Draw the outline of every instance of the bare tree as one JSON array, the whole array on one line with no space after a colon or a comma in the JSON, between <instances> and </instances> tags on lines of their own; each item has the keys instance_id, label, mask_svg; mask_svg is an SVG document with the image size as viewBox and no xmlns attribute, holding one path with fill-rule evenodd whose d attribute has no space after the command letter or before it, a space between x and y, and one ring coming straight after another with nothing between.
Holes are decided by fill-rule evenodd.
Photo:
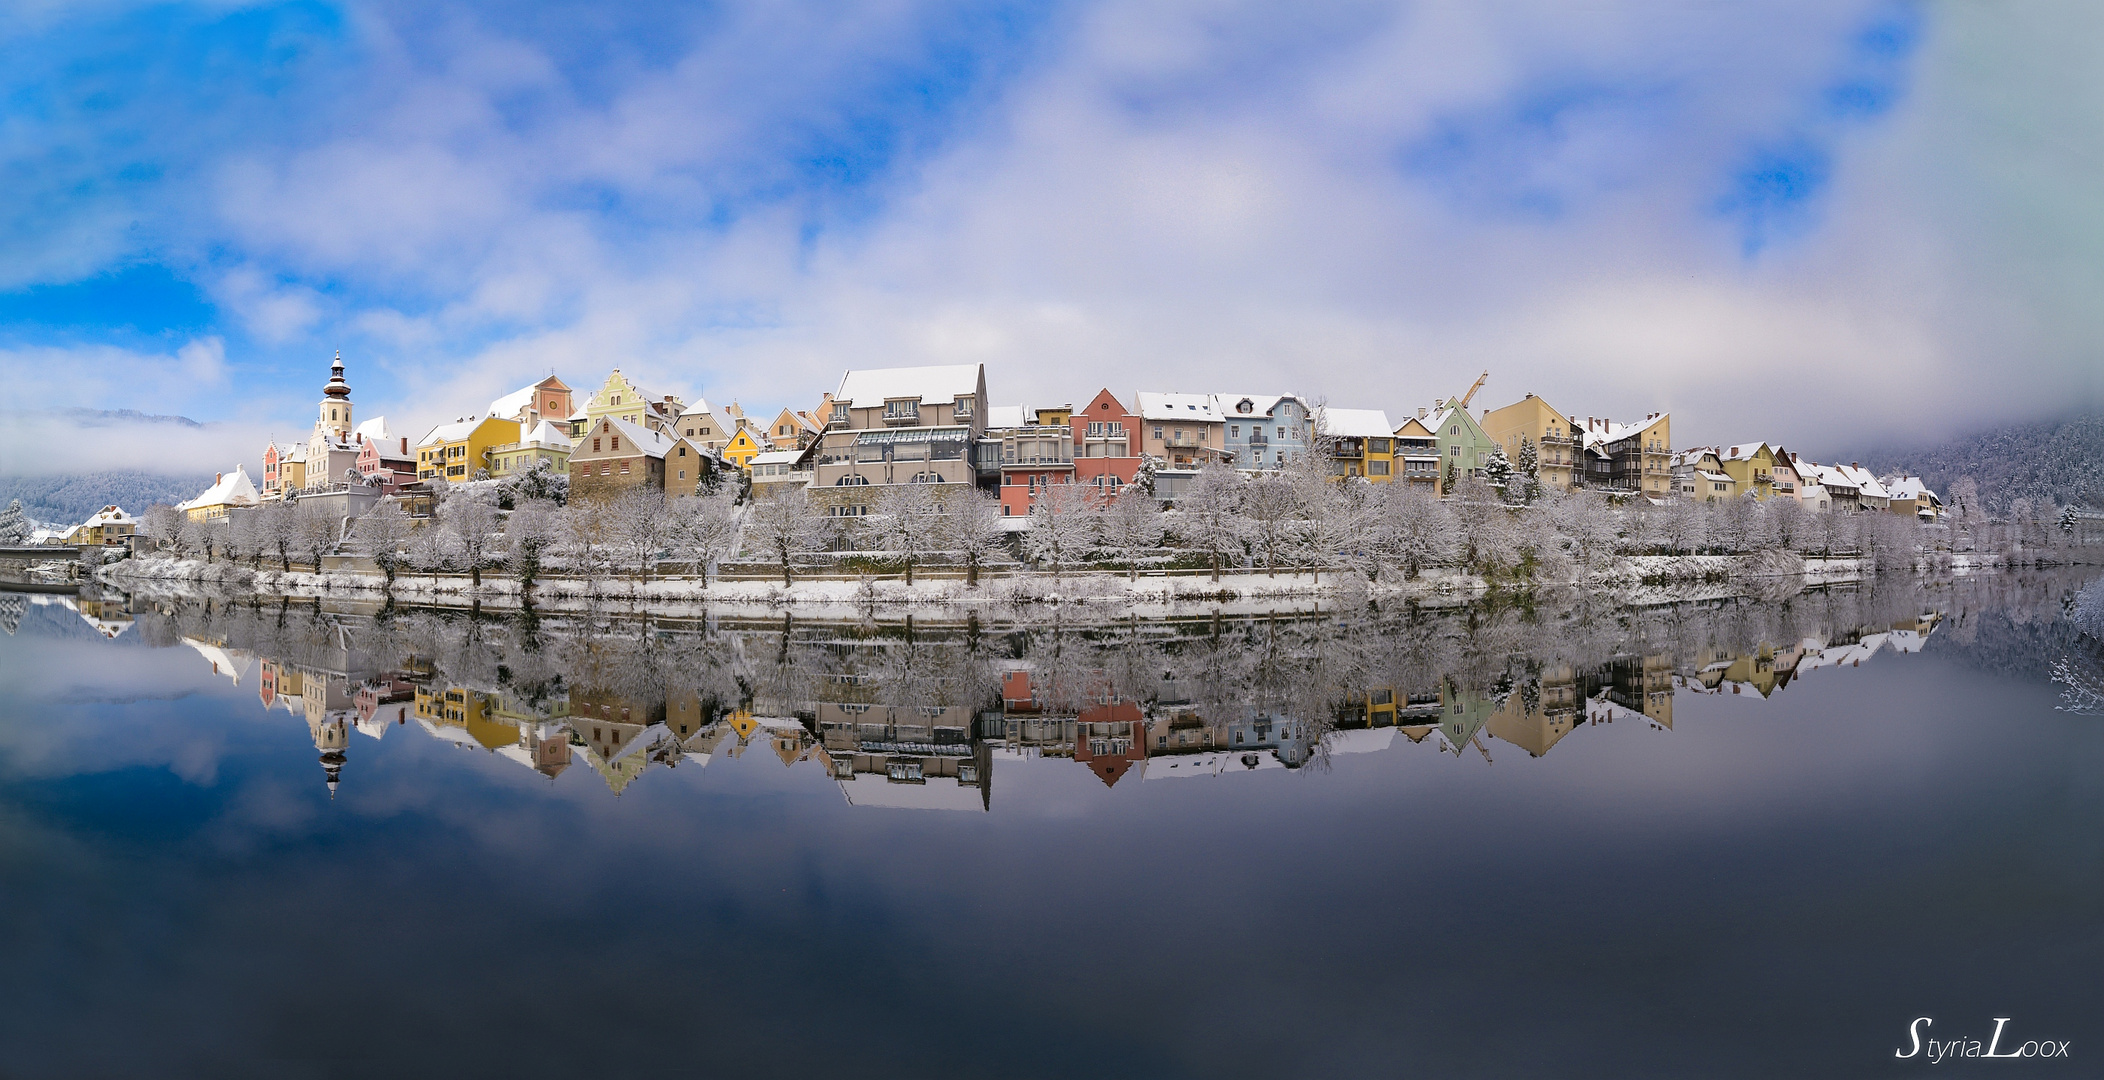
<instances>
[{"instance_id":1,"label":"bare tree","mask_svg":"<svg viewBox=\"0 0 2104 1080\"><path fill-rule=\"evenodd\" d=\"M1557 532L1569 542L1573 554L1582 568L1589 570L1595 568L1603 558L1612 553L1618 532L1617 515L1601 495L1580 490L1556 496L1548 508L1550 520Z\"/></svg>"},{"instance_id":2,"label":"bare tree","mask_svg":"<svg viewBox=\"0 0 2104 1080\"><path fill-rule=\"evenodd\" d=\"M1247 524L1249 541L1256 550L1262 553L1266 574L1275 574L1279 553L1289 547L1292 538L1290 523L1305 510L1302 491L1285 476L1263 475L1250 479L1243 490L1242 515Z\"/></svg>"},{"instance_id":3,"label":"bare tree","mask_svg":"<svg viewBox=\"0 0 2104 1080\"><path fill-rule=\"evenodd\" d=\"M746 534L748 541L757 544L774 555L781 567L785 587L792 584L792 556L820 544L826 532L825 523L817 513L805 489L796 488L759 501L750 511Z\"/></svg>"},{"instance_id":4,"label":"bare tree","mask_svg":"<svg viewBox=\"0 0 2104 1080\"><path fill-rule=\"evenodd\" d=\"M1215 463L1202 467L1187 490L1176 501L1176 532L1183 543L1206 554L1211 564L1211 580L1218 583L1224 554L1241 552L1243 536L1241 502L1246 483L1239 474L1223 465Z\"/></svg>"},{"instance_id":5,"label":"bare tree","mask_svg":"<svg viewBox=\"0 0 2104 1080\"><path fill-rule=\"evenodd\" d=\"M177 553L185 557L201 556L210 562L211 554L217 542L216 529L210 522L202 520L185 520L177 532L176 545Z\"/></svg>"},{"instance_id":6,"label":"bare tree","mask_svg":"<svg viewBox=\"0 0 2104 1080\"><path fill-rule=\"evenodd\" d=\"M401 549L409 537L413 525L398 501L384 498L356 521L353 528L354 549L374 563L384 576L384 586L390 593L398 572L404 564Z\"/></svg>"},{"instance_id":7,"label":"bare tree","mask_svg":"<svg viewBox=\"0 0 2104 1080\"><path fill-rule=\"evenodd\" d=\"M1406 580L1416 578L1424 568L1449 560L1454 552L1455 520L1445 503L1420 485L1398 482L1385 485L1376 501L1372 524L1372 543L1376 550L1396 560L1401 566Z\"/></svg>"},{"instance_id":8,"label":"bare tree","mask_svg":"<svg viewBox=\"0 0 2104 1080\"><path fill-rule=\"evenodd\" d=\"M1767 509L1769 537L1776 546L1791 551L1799 550L1806 542L1809 523L1805 520L1806 514L1799 499L1792 494L1781 494L1771 501Z\"/></svg>"},{"instance_id":9,"label":"bare tree","mask_svg":"<svg viewBox=\"0 0 2104 1080\"><path fill-rule=\"evenodd\" d=\"M560 530L558 508L552 501L540 499L518 500L503 527L507 561L519 581L523 596L529 592L537 579L546 552L557 543Z\"/></svg>"},{"instance_id":10,"label":"bare tree","mask_svg":"<svg viewBox=\"0 0 2104 1080\"><path fill-rule=\"evenodd\" d=\"M995 495L967 492L951 499L941 522L944 545L961 554L966 563L968 588L977 586L981 567L985 560L1005 546L1007 537L999 501Z\"/></svg>"},{"instance_id":11,"label":"bare tree","mask_svg":"<svg viewBox=\"0 0 2104 1080\"><path fill-rule=\"evenodd\" d=\"M1032 499L1029 514L1030 530L1021 537L1025 554L1037 563L1050 565L1056 578L1061 577L1067 566L1084 558L1094 544L1101 513L1091 496L1091 489L1072 483L1053 483L1038 490Z\"/></svg>"},{"instance_id":12,"label":"bare tree","mask_svg":"<svg viewBox=\"0 0 2104 1080\"><path fill-rule=\"evenodd\" d=\"M603 503L602 510L609 538L615 550L625 555L638 574L647 574L657 554L664 546L666 522L664 494L661 489L637 484Z\"/></svg>"},{"instance_id":13,"label":"bare tree","mask_svg":"<svg viewBox=\"0 0 2104 1080\"><path fill-rule=\"evenodd\" d=\"M594 500L578 499L570 501L563 509L560 522L562 535L571 557L573 571L589 579L597 575L609 532L601 503Z\"/></svg>"},{"instance_id":14,"label":"bare tree","mask_svg":"<svg viewBox=\"0 0 2104 1080\"><path fill-rule=\"evenodd\" d=\"M1669 554L1693 553L1707 544L1708 518L1706 504L1690 500L1676 500L1663 507L1647 513L1654 518L1653 529L1656 538Z\"/></svg>"},{"instance_id":15,"label":"bare tree","mask_svg":"<svg viewBox=\"0 0 2104 1080\"><path fill-rule=\"evenodd\" d=\"M471 576L471 587L479 588L482 570L495 563L495 553L500 542L498 512L490 503L463 490L446 499L440 514L440 523L447 534L447 546Z\"/></svg>"},{"instance_id":16,"label":"bare tree","mask_svg":"<svg viewBox=\"0 0 2104 1080\"><path fill-rule=\"evenodd\" d=\"M405 551L405 564L411 569L431 575L436 585L436 576L453 562L452 542L453 536L451 530L434 521L414 530Z\"/></svg>"},{"instance_id":17,"label":"bare tree","mask_svg":"<svg viewBox=\"0 0 2104 1080\"><path fill-rule=\"evenodd\" d=\"M667 534L669 543L680 556L695 563L706 587L709 566L735 551L740 531L740 524L733 494L722 491L718 484L718 493L680 497L670 501Z\"/></svg>"},{"instance_id":18,"label":"bare tree","mask_svg":"<svg viewBox=\"0 0 2104 1080\"><path fill-rule=\"evenodd\" d=\"M293 536L294 549L317 573L321 571L323 557L333 551L338 539L336 517L315 503L299 504L294 521L296 527Z\"/></svg>"},{"instance_id":19,"label":"bare tree","mask_svg":"<svg viewBox=\"0 0 2104 1080\"><path fill-rule=\"evenodd\" d=\"M237 563L244 559L258 561L262 551L257 533L256 516L254 509L232 511L228 516L226 527L222 534L221 549L229 560Z\"/></svg>"},{"instance_id":20,"label":"bare tree","mask_svg":"<svg viewBox=\"0 0 2104 1080\"><path fill-rule=\"evenodd\" d=\"M174 543L184 521L184 515L172 507L164 504L157 504L148 508L141 521L140 530L155 542L156 549L165 549ZM14 510L19 508L19 500L15 500ZM14 542L20 542L18 537Z\"/></svg>"},{"instance_id":21,"label":"bare tree","mask_svg":"<svg viewBox=\"0 0 2104 1080\"><path fill-rule=\"evenodd\" d=\"M257 509L259 542L266 545L271 553L275 554L283 571L290 572L290 560L298 540L298 512L293 501L283 499Z\"/></svg>"},{"instance_id":22,"label":"bare tree","mask_svg":"<svg viewBox=\"0 0 2104 1080\"><path fill-rule=\"evenodd\" d=\"M905 560L905 583L912 585L915 563L940 543L940 534L935 525L942 508L933 486L922 482L889 486L878 494L873 532L885 550L900 554Z\"/></svg>"},{"instance_id":23,"label":"bare tree","mask_svg":"<svg viewBox=\"0 0 2104 1080\"><path fill-rule=\"evenodd\" d=\"M1128 562L1129 579L1136 582L1138 563L1144 555L1159 548L1165 532L1159 503L1152 495L1130 486L1115 497L1103 513L1101 530L1103 545Z\"/></svg>"}]
</instances>

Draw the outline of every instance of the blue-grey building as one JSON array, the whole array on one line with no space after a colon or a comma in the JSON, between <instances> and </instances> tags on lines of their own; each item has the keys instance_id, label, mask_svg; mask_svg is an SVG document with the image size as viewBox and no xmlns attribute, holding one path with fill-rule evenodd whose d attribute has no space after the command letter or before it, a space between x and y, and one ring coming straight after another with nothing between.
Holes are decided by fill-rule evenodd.
<instances>
[{"instance_id":1,"label":"blue-grey building","mask_svg":"<svg viewBox=\"0 0 2104 1080\"><path fill-rule=\"evenodd\" d=\"M1232 452L1234 467L1248 471L1276 469L1310 449L1312 407L1296 395L1255 395L1214 394L1213 399L1216 413L1225 424L1225 449Z\"/></svg>"}]
</instances>

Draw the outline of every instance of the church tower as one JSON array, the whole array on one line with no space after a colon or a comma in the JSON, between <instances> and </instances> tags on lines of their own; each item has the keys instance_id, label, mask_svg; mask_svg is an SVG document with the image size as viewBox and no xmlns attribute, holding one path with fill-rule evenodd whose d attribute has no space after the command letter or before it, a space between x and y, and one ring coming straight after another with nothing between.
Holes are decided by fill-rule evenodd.
<instances>
[{"instance_id":1,"label":"church tower","mask_svg":"<svg viewBox=\"0 0 2104 1080\"><path fill-rule=\"evenodd\" d=\"M339 350L336 354L331 369L331 377L323 391L324 396L319 406L315 432L339 444L349 441L353 425L350 395L351 391L344 378L344 367Z\"/></svg>"}]
</instances>

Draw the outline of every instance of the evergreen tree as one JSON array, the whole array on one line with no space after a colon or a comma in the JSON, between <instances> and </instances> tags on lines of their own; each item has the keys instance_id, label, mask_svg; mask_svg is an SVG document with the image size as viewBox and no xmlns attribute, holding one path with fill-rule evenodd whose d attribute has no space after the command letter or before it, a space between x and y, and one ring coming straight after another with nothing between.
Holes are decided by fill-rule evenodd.
<instances>
[{"instance_id":1,"label":"evergreen tree","mask_svg":"<svg viewBox=\"0 0 2104 1080\"><path fill-rule=\"evenodd\" d=\"M1493 446L1482 468L1483 479L1492 488L1506 494L1508 486L1514 478L1512 464L1501 446ZM1509 501L1511 496L1507 493L1506 497Z\"/></svg>"},{"instance_id":2,"label":"evergreen tree","mask_svg":"<svg viewBox=\"0 0 2104 1080\"><path fill-rule=\"evenodd\" d=\"M1522 436L1519 452L1519 456L1514 469L1514 477L1517 481L1516 492L1508 488L1508 501L1531 504L1539 496L1539 455L1537 447L1530 438Z\"/></svg>"},{"instance_id":3,"label":"evergreen tree","mask_svg":"<svg viewBox=\"0 0 2104 1080\"><path fill-rule=\"evenodd\" d=\"M4 511L0 511L0 545L20 545L27 542L31 530L20 500L15 498Z\"/></svg>"},{"instance_id":4,"label":"evergreen tree","mask_svg":"<svg viewBox=\"0 0 2104 1080\"><path fill-rule=\"evenodd\" d=\"M1441 495L1452 495L1455 486L1457 477L1457 463L1451 456L1445 463L1444 475L1441 484Z\"/></svg>"}]
</instances>

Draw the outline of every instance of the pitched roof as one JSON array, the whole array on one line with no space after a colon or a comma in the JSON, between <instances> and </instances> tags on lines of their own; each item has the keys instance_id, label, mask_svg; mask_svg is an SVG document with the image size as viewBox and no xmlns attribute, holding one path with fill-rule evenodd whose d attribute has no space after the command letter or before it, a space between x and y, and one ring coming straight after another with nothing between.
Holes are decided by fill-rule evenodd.
<instances>
[{"instance_id":1,"label":"pitched roof","mask_svg":"<svg viewBox=\"0 0 2104 1080\"><path fill-rule=\"evenodd\" d=\"M83 523L82 527L89 528L125 524L136 524L135 519L115 505L107 505Z\"/></svg>"},{"instance_id":2,"label":"pitched roof","mask_svg":"<svg viewBox=\"0 0 2104 1080\"><path fill-rule=\"evenodd\" d=\"M472 417L434 427L417 445L421 447L434 445L439 442L459 441L469 438L478 427L489 420L499 418L485 417Z\"/></svg>"},{"instance_id":3,"label":"pitched roof","mask_svg":"<svg viewBox=\"0 0 2104 1080\"><path fill-rule=\"evenodd\" d=\"M782 450L766 452L754 455L749 463L755 466L777 464L794 464L803 459L810 452L807 450Z\"/></svg>"},{"instance_id":4,"label":"pitched roof","mask_svg":"<svg viewBox=\"0 0 2104 1080\"><path fill-rule=\"evenodd\" d=\"M1332 436L1348 438L1390 438L1396 430L1389 422L1383 410L1325 408L1317 412L1318 420Z\"/></svg>"},{"instance_id":5,"label":"pitched roof","mask_svg":"<svg viewBox=\"0 0 2104 1080\"><path fill-rule=\"evenodd\" d=\"M1618 423L1611 421L1602 421L1596 426L1589 423L1581 432L1582 443L1587 447L1611 445L1640 435L1650 428L1666 420L1668 414L1660 413L1640 422Z\"/></svg>"},{"instance_id":6,"label":"pitched roof","mask_svg":"<svg viewBox=\"0 0 2104 1080\"><path fill-rule=\"evenodd\" d=\"M1190 422L1216 422L1223 419L1214 405L1214 395L1202 394L1139 392L1136 396L1141 417L1146 420L1178 420Z\"/></svg>"},{"instance_id":7,"label":"pitched roof","mask_svg":"<svg viewBox=\"0 0 2104 1080\"><path fill-rule=\"evenodd\" d=\"M367 420L357 425L352 433L368 442L384 442L391 438L385 416L378 416Z\"/></svg>"},{"instance_id":8,"label":"pitched roof","mask_svg":"<svg viewBox=\"0 0 2104 1080\"><path fill-rule=\"evenodd\" d=\"M1886 489L1890 498L1900 500L1936 499L1935 493L1926 487L1925 483L1919 476L1905 475L1881 478L1881 483Z\"/></svg>"},{"instance_id":9,"label":"pitched roof","mask_svg":"<svg viewBox=\"0 0 2104 1080\"><path fill-rule=\"evenodd\" d=\"M889 399L918 398L922 404L942 404L954 402L958 396L973 396L977 394L981 375L981 364L851 370L846 372L835 395L835 402L847 401L851 408L880 407Z\"/></svg>"},{"instance_id":10,"label":"pitched roof","mask_svg":"<svg viewBox=\"0 0 2104 1080\"><path fill-rule=\"evenodd\" d=\"M989 407L986 412L987 426L991 428L1017 428L1025 426L1030 413L1025 405L1000 405Z\"/></svg>"},{"instance_id":11,"label":"pitched roof","mask_svg":"<svg viewBox=\"0 0 2104 1080\"><path fill-rule=\"evenodd\" d=\"M1762 449L1767 448L1767 444L1762 442L1747 444L1738 444L1726 447L1720 455L1720 459L1729 461L1750 460Z\"/></svg>"},{"instance_id":12,"label":"pitched roof","mask_svg":"<svg viewBox=\"0 0 2104 1080\"><path fill-rule=\"evenodd\" d=\"M243 505L255 503L258 493L245 472L245 467L238 464L233 472L222 475L212 486L195 498L178 504L177 510L220 505Z\"/></svg>"},{"instance_id":13,"label":"pitched roof","mask_svg":"<svg viewBox=\"0 0 2104 1080\"><path fill-rule=\"evenodd\" d=\"M487 409L487 415L505 418L511 418L527 408L536 396L538 384L533 384L519 389L493 400Z\"/></svg>"},{"instance_id":14,"label":"pitched roof","mask_svg":"<svg viewBox=\"0 0 2104 1080\"><path fill-rule=\"evenodd\" d=\"M1890 498L1889 494L1875 476L1867 470L1853 465L1835 465L1834 470L1848 479L1850 484L1858 488L1862 495L1872 498Z\"/></svg>"},{"instance_id":15,"label":"pitched roof","mask_svg":"<svg viewBox=\"0 0 2104 1080\"><path fill-rule=\"evenodd\" d=\"M1282 401L1289 400L1300 401L1297 395L1289 394L1272 395L1252 394L1214 394L1213 398L1216 411L1223 417L1231 418L1237 416L1270 416ZM1244 401L1250 402L1250 408L1246 413L1240 409L1240 404Z\"/></svg>"},{"instance_id":16,"label":"pitched roof","mask_svg":"<svg viewBox=\"0 0 2104 1080\"><path fill-rule=\"evenodd\" d=\"M543 419L522 439L522 443L543 445L553 448L569 449L573 444L572 440L547 420Z\"/></svg>"},{"instance_id":17,"label":"pitched roof","mask_svg":"<svg viewBox=\"0 0 2104 1080\"><path fill-rule=\"evenodd\" d=\"M658 431L650 430L614 417L606 417L603 421L619 435L628 439L633 446L645 456L662 458L674 444L675 440Z\"/></svg>"}]
</instances>

